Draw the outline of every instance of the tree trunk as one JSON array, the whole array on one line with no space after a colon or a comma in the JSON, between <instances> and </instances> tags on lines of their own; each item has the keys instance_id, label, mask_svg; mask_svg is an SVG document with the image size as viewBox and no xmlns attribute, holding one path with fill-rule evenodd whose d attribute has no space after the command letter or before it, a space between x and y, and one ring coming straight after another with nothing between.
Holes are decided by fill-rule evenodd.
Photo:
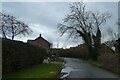
<instances>
[{"instance_id":1,"label":"tree trunk","mask_svg":"<svg viewBox=\"0 0 120 80\"><path fill-rule=\"evenodd\" d=\"M2 32L3 36L2 34L3 38L5 38L7 39L5 32L4 31Z\"/></svg>"},{"instance_id":2,"label":"tree trunk","mask_svg":"<svg viewBox=\"0 0 120 80\"><path fill-rule=\"evenodd\" d=\"M14 33L12 36L12 40L14 40Z\"/></svg>"},{"instance_id":3,"label":"tree trunk","mask_svg":"<svg viewBox=\"0 0 120 80\"><path fill-rule=\"evenodd\" d=\"M12 40L14 40L14 36L12 36Z\"/></svg>"}]
</instances>

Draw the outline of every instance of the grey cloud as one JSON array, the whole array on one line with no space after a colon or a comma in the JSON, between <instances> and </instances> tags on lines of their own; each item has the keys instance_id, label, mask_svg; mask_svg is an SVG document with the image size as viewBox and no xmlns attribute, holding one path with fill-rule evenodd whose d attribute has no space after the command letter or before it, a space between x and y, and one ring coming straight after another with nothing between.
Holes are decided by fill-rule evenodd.
<instances>
[{"instance_id":1,"label":"grey cloud","mask_svg":"<svg viewBox=\"0 0 120 80\"><path fill-rule=\"evenodd\" d=\"M29 39L34 39L39 36L40 32L41 33L43 37L50 41L56 43L54 44L60 43L61 46L67 45L70 46L74 46L80 43L82 43L82 40L75 41L78 43L72 42L75 40L67 40L67 35L63 36L64 37L59 37L59 32L57 30L57 24L60 23L67 13L69 13L69 4L71 3L63 2L3 2L2 5L2 11L5 13L10 14L16 17L20 20L23 21L28 24L33 31L34 31L32 35L30 37L29 35L25 37L17 37L16 40L22 40L26 42L28 38ZM117 26L114 25L117 20L118 16L118 7L117 3L112 3L106 2L108 3L103 2L99 3L100 2L87 2L86 4L87 10L94 10L92 11L98 10L100 12L104 12L108 11L112 13L112 15L111 19L108 20L107 23L102 26L101 29L104 34L102 35L106 35L107 34L106 31L107 28L110 27L113 29L117 30ZM106 38L106 36L103 41L108 39ZM36 26L37 25L39 26Z\"/></svg>"},{"instance_id":2,"label":"grey cloud","mask_svg":"<svg viewBox=\"0 0 120 80\"><path fill-rule=\"evenodd\" d=\"M64 16L68 10L67 9L66 5L64 5L68 3L49 3L37 2L39 3L35 2L16 2L14 3L3 3L3 12L10 13L14 13L14 15L18 17L20 19L28 22L29 23L35 23L44 25L48 26L53 27L57 26L57 24L59 21L60 20L63 18L64 18ZM22 17L19 17L20 16Z\"/></svg>"}]
</instances>

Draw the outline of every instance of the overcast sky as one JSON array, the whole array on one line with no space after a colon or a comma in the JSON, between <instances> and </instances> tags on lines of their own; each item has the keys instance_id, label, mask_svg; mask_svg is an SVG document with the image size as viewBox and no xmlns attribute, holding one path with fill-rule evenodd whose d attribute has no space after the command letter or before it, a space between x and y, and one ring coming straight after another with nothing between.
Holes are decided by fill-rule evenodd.
<instances>
[{"instance_id":1,"label":"overcast sky","mask_svg":"<svg viewBox=\"0 0 120 80\"><path fill-rule=\"evenodd\" d=\"M17 37L14 39L26 42L28 39L32 39L32 40L38 37L40 33L42 36L42 37L51 42L55 45L53 46L56 47L58 43L59 44L59 48L64 47L72 47L82 43L84 42L81 40L77 40L75 41L71 39L69 40L67 39L67 35L65 35L62 37L60 37L60 33L58 32L57 25L58 23L62 22L62 19L64 19L65 15L69 13L69 4L72 4L69 2L2 2L2 12L8 14L15 16L18 20L24 21L27 25L29 25L33 32L31 35L25 36ZM104 26L101 27L102 33L103 36L102 41L106 41L109 40L109 35L108 37L106 31L109 27L113 30L117 32L118 28L116 24L116 23L118 19L118 3L116 2L87 2L86 5L87 10L98 11L102 13L102 12L106 12L109 11L112 15L112 16L107 22Z\"/></svg>"}]
</instances>

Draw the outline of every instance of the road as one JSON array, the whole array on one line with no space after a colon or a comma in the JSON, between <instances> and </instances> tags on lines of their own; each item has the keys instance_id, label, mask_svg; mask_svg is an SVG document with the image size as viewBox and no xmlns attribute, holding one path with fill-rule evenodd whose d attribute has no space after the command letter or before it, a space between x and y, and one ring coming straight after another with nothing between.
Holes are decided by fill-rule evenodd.
<instances>
[{"instance_id":1,"label":"road","mask_svg":"<svg viewBox=\"0 0 120 80\"><path fill-rule=\"evenodd\" d=\"M68 78L117 78L118 76L112 73L102 69L94 66L85 62L85 61L79 59L71 58L65 58L66 64L65 63L65 68L67 68L72 69L68 71L70 71L70 75L69 73Z\"/></svg>"}]
</instances>

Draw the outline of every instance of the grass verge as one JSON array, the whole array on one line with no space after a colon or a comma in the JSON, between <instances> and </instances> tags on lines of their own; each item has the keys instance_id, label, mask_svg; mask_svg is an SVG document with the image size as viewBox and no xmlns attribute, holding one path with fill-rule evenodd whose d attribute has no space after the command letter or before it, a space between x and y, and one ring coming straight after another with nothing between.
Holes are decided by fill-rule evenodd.
<instances>
[{"instance_id":1,"label":"grass verge","mask_svg":"<svg viewBox=\"0 0 120 80\"><path fill-rule=\"evenodd\" d=\"M103 64L98 61L89 60L85 60L86 62L95 66L103 69L113 73L117 75L120 75L119 70L120 69L115 68L109 69L109 68L104 66Z\"/></svg>"},{"instance_id":2,"label":"grass verge","mask_svg":"<svg viewBox=\"0 0 120 80\"><path fill-rule=\"evenodd\" d=\"M64 62L64 58L57 57L59 58L50 58L49 61L52 62Z\"/></svg>"},{"instance_id":3,"label":"grass verge","mask_svg":"<svg viewBox=\"0 0 120 80\"><path fill-rule=\"evenodd\" d=\"M21 70L15 73L13 73L9 75L3 77L3 79L10 78L16 78L16 79L17 80L17 78L56 78L60 75L59 74L60 70L62 69L60 65L56 64L42 64L38 65L31 67L27 69Z\"/></svg>"},{"instance_id":4,"label":"grass verge","mask_svg":"<svg viewBox=\"0 0 120 80\"><path fill-rule=\"evenodd\" d=\"M86 60L86 62L95 66L102 68L102 64L100 62L91 60Z\"/></svg>"}]
</instances>

